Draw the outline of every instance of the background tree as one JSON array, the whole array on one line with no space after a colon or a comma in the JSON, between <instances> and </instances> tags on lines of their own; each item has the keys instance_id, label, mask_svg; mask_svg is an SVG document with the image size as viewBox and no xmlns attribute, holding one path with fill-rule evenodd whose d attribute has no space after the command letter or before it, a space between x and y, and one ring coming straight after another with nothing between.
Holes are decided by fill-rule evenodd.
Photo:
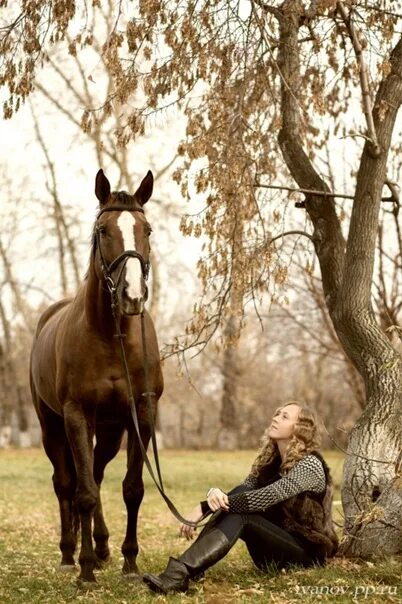
<instances>
[{"instance_id":1,"label":"background tree","mask_svg":"<svg viewBox=\"0 0 402 604\"><path fill-rule=\"evenodd\" d=\"M15 422L18 433L18 441L20 445L26 446L30 445L29 424L29 398L26 386L26 379L22 373L19 361L21 352L14 338L14 322L19 321L20 330L32 336L34 323L32 311L26 300L25 292L27 288L18 280L13 264L14 241L17 231L18 211L15 207L13 212L2 218L2 232L0 236L0 269L2 277L0 284L0 331L1 335L0 344L0 447L6 447L10 445L12 438L12 427ZM5 197L11 189L11 183L3 179L3 193ZM6 295L9 301L8 306L4 302ZM6 307L11 306L11 313Z\"/></svg>"}]
</instances>

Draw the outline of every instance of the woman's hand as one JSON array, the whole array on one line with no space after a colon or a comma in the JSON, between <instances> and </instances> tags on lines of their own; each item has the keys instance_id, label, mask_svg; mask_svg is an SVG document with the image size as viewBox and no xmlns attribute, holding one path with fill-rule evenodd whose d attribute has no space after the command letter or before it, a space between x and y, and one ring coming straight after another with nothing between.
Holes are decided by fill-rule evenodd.
<instances>
[{"instance_id":1,"label":"woman's hand","mask_svg":"<svg viewBox=\"0 0 402 604\"><path fill-rule=\"evenodd\" d=\"M201 504L198 504L190 513L186 515L186 519L195 522L199 522L203 515L201 507ZM186 537L187 540L193 539L194 533L197 527L190 526L185 524L181 524L180 529L180 535Z\"/></svg>"},{"instance_id":2,"label":"woman's hand","mask_svg":"<svg viewBox=\"0 0 402 604\"><path fill-rule=\"evenodd\" d=\"M229 504L228 497L221 489L217 488L213 488L210 492L207 501L210 508L214 512L220 509L229 512Z\"/></svg>"}]
</instances>

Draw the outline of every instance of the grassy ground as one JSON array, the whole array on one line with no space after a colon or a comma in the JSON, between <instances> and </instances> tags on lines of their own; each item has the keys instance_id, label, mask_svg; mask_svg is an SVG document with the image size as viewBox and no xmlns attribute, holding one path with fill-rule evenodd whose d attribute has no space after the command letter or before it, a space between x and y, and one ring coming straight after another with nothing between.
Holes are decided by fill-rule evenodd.
<instances>
[{"instance_id":1,"label":"grassy ground","mask_svg":"<svg viewBox=\"0 0 402 604\"><path fill-rule=\"evenodd\" d=\"M380 563L334 559L323 569L303 569L295 567L286 571L262 573L254 567L243 542L239 541L226 557L207 572L205 579L193 584L187 595L156 596L141 583L127 583L121 576L122 559L120 549L124 534L126 513L121 493L121 484L125 469L125 455L122 451L108 467L102 489L104 510L111 537L112 563L104 570L97 573L97 585L90 590L78 589L75 574L59 574L59 521L57 501L52 488L50 463L42 450L0 450L0 604L16 603L61 604L68 602L113 603L126 604L133 602L189 602L217 604L235 602L311 603L316 602L402 602L402 560L396 558ZM182 513L190 510L213 483L228 490L240 482L247 473L254 455L253 451L240 451L236 453L163 451L161 457L165 488ZM145 470L146 493L140 510L139 525L139 566L142 571L161 572L169 555L179 555L188 544L178 536L178 524L171 515ZM339 486L343 461L341 456L328 452L323 454L331 467L336 487L335 500L340 500ZM339 505L335 505L334 517L337 522L342 522Z\"/></svg>"}]
</instances>

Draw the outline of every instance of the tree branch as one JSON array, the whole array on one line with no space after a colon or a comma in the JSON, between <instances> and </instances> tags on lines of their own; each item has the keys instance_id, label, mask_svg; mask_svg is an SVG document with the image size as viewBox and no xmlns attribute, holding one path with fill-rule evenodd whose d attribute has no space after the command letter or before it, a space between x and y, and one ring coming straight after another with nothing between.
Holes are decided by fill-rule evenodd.
<instances>
[{"instance_id":1,"label":"tree branch","mask_svg":"<svg viewBox=\"0 0 402 604\"><path fill-rule=\"evenodd\" d=\"M376 97L373 113L374 124L381 152L380 157L372 157L371 143L367 142L364 147L357 177L357 184L354 203L352 209L346 253L344 277L342 282L343 304L348 306L349 311L352 307L362 309L371 307L371 291L375 251L375 245L378 229L379 212L383 187L386 181L387 161L393 131L398 110L402 102L402 35L390 56L391 69L381 82ZM353 285L353 296L350 295L351 282Z\"/></svg>"},{"instance_id":2,"label":"tree branch","mask_svg":"<svg viewBox=\"0 0 402 604\"><path fill-rule=\"evenodd\" d=\"M270 239L268 245L270 245L277 240L286 236L291 235L299 235L307 237L308 239L314 243L313 236L303 231L297 230L292 230L283 233Z\"/></svg>"},{"instance_id":3,"label":"tree branch","mask_svg":"<svg viewBox=\"0 0 402 604\"><path fill-rule=\"evenodd\" d=\"M323 191L284 186L276 185L267 185L257 182L253 185L257 188L264 188L278 190L286 190L292 192L299 192L308 195L320 196L325 197L332 197L355 200L355 196L351 195L342 194L334 192ZM397 203L399 200L399 192L397 188L398 186L397 184L390 181L386 181L385 185L387 185L391 192L391 197L382 197L381 201L389 202L393 202Z\"/></svg>"},{"instance_id":4,"label":"tree branch","mask_svg":"<svg viewBox=\"0 0 402 604\"><path fill-rule=\"evenodd\" d=\"M378 141L373 119L372 110L372 101L369 88L368 73L363 50L358 34L355 29L352 19L352 11L348 14L344 6L343 2L339 1L337 4L337 8L348 30L349 34L356 56L360 68L359 73L362 95L363 108L366 119L368 134L369 137L373 146L372 152L374 157L378 157L381 151Z\"/></svg>"},{"instance_id":5,"label":"tree branch","mask_svg":"<svg viewBox=\"0 0 402 604\"><path fill-rule=\"evenodd\" d=\"M286 163L294 179L302 189L331 193L327 185L314 167L304 148L301 132L301 119L298 94L302 87L298 38L300 18L304 13L304 5L298 1L285 0L282 6L281 15L279 19L280 41L278 53L278 63L282 73L281 88L282 126L278 136L279 145ZM307 194L306 209L314 227L313 241L320 264L325 296L330 312L335 304L339 286L342 279L345 243L336 210L333 195L328 195L324 204L322 195Z\"/></svg>"}]
</instances>

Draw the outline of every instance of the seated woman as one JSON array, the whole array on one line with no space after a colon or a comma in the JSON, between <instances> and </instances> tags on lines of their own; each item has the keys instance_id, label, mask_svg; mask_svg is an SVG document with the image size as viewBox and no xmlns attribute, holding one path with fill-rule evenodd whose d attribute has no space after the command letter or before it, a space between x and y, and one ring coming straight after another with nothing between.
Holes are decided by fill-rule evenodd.
<instances>
[{"instance_id":1,"label":"seated woman","mask_svg":"<svg viewBox=\"0 0 402 604\"><path fill-rule=\"evenodd\" d=\"M325 565L327 559L335 555L339 544L333 525L332 514L333 487L329 469L318 449L320 442L316 416L312 410L295 402L289 402L275 410L272 421L264 436L261 449L251 468L251 472L242 483L227 494L218 488L212 488L208 491L207 500L199 503L189 515L188 520L198 522L208 514L215 513L194 542L178 559L170 557L166 570L157 576L145 572L143 579L151 590L162 593L187 591L190 579L196 580L204 571L224 557L240 537L245 542L252 559L259 569L264 570L273 561L279 569L293 563L304 566ZM192 539L195 528L182 524L179 532L188 539Z\"/></svg>"}]
</instances>

